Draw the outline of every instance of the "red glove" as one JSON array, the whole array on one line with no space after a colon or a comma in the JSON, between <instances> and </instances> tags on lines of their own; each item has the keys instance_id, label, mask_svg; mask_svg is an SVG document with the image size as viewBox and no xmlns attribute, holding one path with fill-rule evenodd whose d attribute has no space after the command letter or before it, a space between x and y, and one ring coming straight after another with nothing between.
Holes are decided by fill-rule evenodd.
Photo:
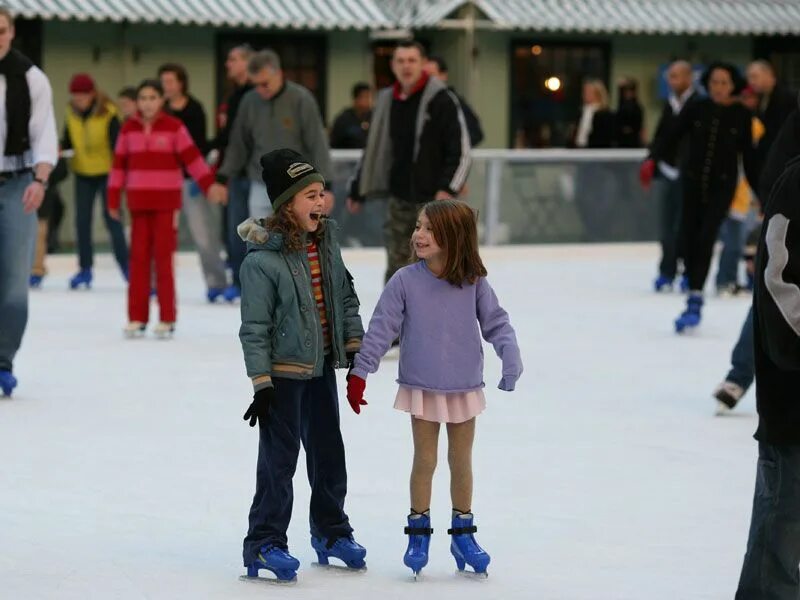
<instances>
[{"instance_id":1,"label":"red glove","mask_svg":"<svg viewBox=\"0 0 800 600\"><path fill-rule=\"evenodd\" d=\"M649 190L655 173L656 165L654 159L647 159L640 165L639 176L641 186L645 190Z\"/></svg>"},{"instance_id":2,"label":"red glove","mask_svg":"<svg viewBox=\"0 0 800 600\"><path fill-rule=\"evenodd\" d=\"M360 377L352 374L347 375L347 399L352 409L356 414L360 414L361 406L367 405L367 403L363 397L366 385L366 381Z\"/></svg>"}]
</instances>

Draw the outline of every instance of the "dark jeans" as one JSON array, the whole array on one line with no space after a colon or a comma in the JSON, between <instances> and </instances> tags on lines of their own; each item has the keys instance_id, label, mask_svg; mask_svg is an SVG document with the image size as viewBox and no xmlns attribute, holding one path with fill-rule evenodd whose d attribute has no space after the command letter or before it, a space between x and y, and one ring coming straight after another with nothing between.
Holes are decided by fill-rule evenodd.
<instances>
[{"instance_id":1,"label":"dark jeans","mask_svg":"<svg viewBox=\"0 0 800 600\"><path fill-rule=\"evenodd\" d=\"M102 200L103 215L106 227L109 233L114 255L121 270L126 273L128 268L128 249L121 222L115 220L110 217L107 206L107 176L86 176L76 175L75 180L76 215L76 224L79 255L79 265L81 269L91 269L93 265L93 252L92 229L95 199L99 193Z\"/></svg>"},{"instance_id":2,"label":"dark jeans","mask_svg":"<svg viewBox=\"0 0 800 600\"><path fill-rule=\"evenodd\" d=\"M273 379L278 400L271 406L268 426L260 428L256 491L249 516L249 529L243 545L243 558L245 567L255 561L262 546L270 544L287 549L287 529L290 521L293 502L292 479L295 473L301 441L305 449L308 477L311 488L310 513L310 529L313 536L332 538L348 536L353 532L343 508L347 489L347 480L344 447L340 429L336 381L333 368L326 364L323 376L309 380Z\"/></svg>"},{"instance_id":3,"label":"dark jeans","mask_svg":"<svg viewBox=\"0 0 800 600\"><path fill-rule=\"evenodd\" d=\"M718 270L716 278L716 286L719 288L731 284L736 284L738 281L738 269L744 243L743 233L744 231L744 221L729 216L723 222L720 228L719 237L723 244L723 246L720 256Z\"/></svg>"},{"instance_id":4,"label":"dark jeans","mask_svg":"<svg viewBox=\"0 0 800 600\"><path fill-rule=\"evenodd\" d=\"M660 177L654 181L653 188L659 204L659 226L662 255L659 267L659 274L671 280L676 277L679 256L679 242L682 206L683 199L682 194L682 188L680 179L672 181L664 177Z\"/></svg>"},{"instance_id":5,"label":"dark jeans","mask_svg":"<svg viewBox=\"0 0 800 600\"><path fill-rule=\"evenodd\" d=\"M735 600L797 600L800 596L800 577L797 570L800 559L800 446L775 446L759 441L759 455L751 521L746 553Z\"/></svg>"},{"instance_id":6,"label":"dark jeans","mask_svg":"<svg viewBox=\"0 0 800 600\"><path fill-rule=\"evenodd\" d=\"M28 319L28 280L33 259L37 227L37 217L35 212L25 214L22 199L25 190L32 180L32 174L27 173L0 183L0 370L12 371L12 363L21 343Z\"/></svg>"},{"instance_id":7,"label":"dark jeans","mask_svg":"<svg viewBox=\"0 0 800 600\"><path fill-rule=\"evenodd\" d=\"M755 370L753 320L753 309L751 305L741 330L739 338L733 350L731 357L731 363L732 367L725 379L737 384L742 387L745 391L752 385L755 375Z\"/></svg>"},{"instance_id":8,"label":"dark jeans","mask_svg":"<svg viewBox=\"0 0 800 600\"><path fill-rule=\"evenodd\" d=\"M229 183L229 197L226 209L228 230L227 235L229 254L229 262L233 276L233 284L240 287L239 271L246 253L246 244L239 236L237 229L239 225L249 217L249 209L248 204L250 181L245 177L232 178Z\"/></svg>"}]
</instances>

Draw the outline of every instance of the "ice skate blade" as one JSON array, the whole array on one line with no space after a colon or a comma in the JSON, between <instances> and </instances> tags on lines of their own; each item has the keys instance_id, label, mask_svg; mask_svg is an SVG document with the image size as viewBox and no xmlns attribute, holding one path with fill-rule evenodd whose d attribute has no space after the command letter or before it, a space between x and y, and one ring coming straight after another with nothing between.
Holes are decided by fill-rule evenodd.
<instances>
[{"instance_id":1,"label":"ice skate blade","mask_svg":"<svg viewBox=\"0 0 800 600\"><path fill-rule=\"evenodd\" d=\"M294 586L297 582L297 577L287 580L279 579L276 577L272 578L259 576L253 577L246 575L240 575L238 580L253 583L257 583L280 586Z\"/></svg>"},{"instance_id":2,"label":"ice skate blade","mask_svg":"<svg viewBox=\"0 0 800 600\"><path fill-rule=\"evenodd\" d=\"M355 574L367 573L367 567L365 564L363 567L357 568L349 567L345 565L333 564L324 564L317 562L315 562L310 565L316 569L333 572Z\"/></svg>"},{"instance_id":3,"label":"ice skate blade","mask_svg":"<svg viewBox=\"0 0 800 600\"><path fill-rule=\"evenodd\" d=\"M488 571L481 572L477 572L457 569L455 572L458 576L478 581L484 581L488 579Z\"/></svg>"}]
</instances>

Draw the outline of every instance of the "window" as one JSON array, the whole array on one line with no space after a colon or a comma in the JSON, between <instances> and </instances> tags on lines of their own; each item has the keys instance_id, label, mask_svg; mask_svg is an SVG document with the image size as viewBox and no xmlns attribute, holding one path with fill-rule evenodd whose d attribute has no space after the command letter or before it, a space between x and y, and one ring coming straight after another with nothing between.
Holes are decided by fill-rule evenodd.
<instances>
[{"instance_id":1,"label":"window","mask_svg":"<svg viewBox=\"0 0 800 600\"><path fill-rule=\"evenodd\" d=\"M566 146L569 140L572 127L579 117L581 107L582 83L586 78L596 78L607 83L609 76L609 43L601 42L589 44L579 43L516 40L511 43L511 108L510 137L511 146L517 148L541 148Z\"/></svg>"}]
</instances>

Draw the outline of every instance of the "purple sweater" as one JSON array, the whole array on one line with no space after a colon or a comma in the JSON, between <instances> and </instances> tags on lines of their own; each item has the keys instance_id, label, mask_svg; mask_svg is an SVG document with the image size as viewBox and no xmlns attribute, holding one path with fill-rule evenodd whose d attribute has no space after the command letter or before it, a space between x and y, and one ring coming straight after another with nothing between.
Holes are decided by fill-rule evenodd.
<instances>
[{"instance_id":1,"label":"purple sweater","mask_svg":"<svg viewBox=\"0 0 800 600\"><path fill-rule=\"evenodd\" d=\"M484 277L472 285L465 284L460 288L434 276L423 260L398 270L387 284L375 309L351 373L366 380L368 373L376 373L381 359L389 349L393 340L400 336L399 385L437 392L462 392L483 388L483 354L481 336L493 345L503 364L502 377L498 388L511 392L523 370L518 344L507 314L500 306L493 290Z\"/></svg>"}]
</instances>

